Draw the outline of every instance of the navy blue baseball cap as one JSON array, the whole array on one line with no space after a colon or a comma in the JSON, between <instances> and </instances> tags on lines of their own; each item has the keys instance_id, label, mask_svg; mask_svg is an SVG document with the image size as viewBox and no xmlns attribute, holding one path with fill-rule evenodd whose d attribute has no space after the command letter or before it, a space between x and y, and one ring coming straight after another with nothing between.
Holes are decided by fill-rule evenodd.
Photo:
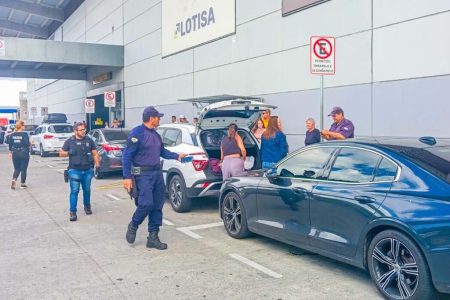
<instances>
[{"instance_id":1,"label":"navy blue baseball cap","mask_svg":"<svg viewBox=\"0 0 450 300\"><path fill-rule=\"evenodd\" d=\"M165 115L163 114L158 112L153 106L149 106L144 109L143 116L144 118L151 117L162 117Z\"/></svg>"},{"instance_id":2,"label":"navy blue baseball cap","mask_svg":"<svg viewBox=\"0 0 450 300\"><path fill-rule=\"evenodd\" d=\"M337 114L342 114L344 113L342 108L337 106L335 107L333 107L332 110L328 116L333 116Z\"/></svg>"}]
</instances>

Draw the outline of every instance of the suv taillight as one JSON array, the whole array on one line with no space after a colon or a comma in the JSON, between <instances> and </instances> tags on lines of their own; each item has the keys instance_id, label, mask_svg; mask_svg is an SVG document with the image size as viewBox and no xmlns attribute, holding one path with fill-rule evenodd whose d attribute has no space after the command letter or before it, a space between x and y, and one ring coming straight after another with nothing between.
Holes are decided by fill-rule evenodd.
<instances>
[{"instance_id":1,"label":"suv taillight","mask_svg":"<svg viewBox=\"0 0 450 300\"><path fill-rule=\"evenodd\" d=\"M45 139L50 139L55 138L53 137L55 136L46 134L42 137Z\"/></svg>"},{"instance_id":2,"label":"suv taillight","mask_svg":"<svg viewBox=\"0 0 450 300\"><path fill-rule=\"evenodd\" d=\"M192 162L193 166L196 171L201 171L205 170L208 164L208 160L193 160Z\"/></svg>"}]
</instances>

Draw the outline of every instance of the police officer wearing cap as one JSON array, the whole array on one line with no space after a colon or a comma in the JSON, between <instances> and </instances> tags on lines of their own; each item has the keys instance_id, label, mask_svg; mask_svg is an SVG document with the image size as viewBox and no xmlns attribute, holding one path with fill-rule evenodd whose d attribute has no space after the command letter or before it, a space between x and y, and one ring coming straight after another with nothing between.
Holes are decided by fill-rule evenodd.
<instances>
[{"instance_id":1,"label":"police officer wearing cap","mask_svg":"<svg viewBox=\"0 0 450 300\"><path fill-rule=\"evenodd\" d=\"M344 110L340 107L334 107L328 116L331 116L334 121L329 130L322 130L321 135L324 139L329 140L343 140L349 138L354 138L354 126L352 122L344 117Z\"/></svg>"},{"instance_id":2,"label":"police officer wearing cap","mask_svg":"<svg viewBox=\"0 0 450 300\"><path fill-rule=\"evenodd\" d=\"M126 237L127 242L131 244L134 243L138 227L148 216L148 227L149 235L147 239L147 248L155 248L159 250L163 250L167 249L167 244L161 242L158 237L159 229L162 223L162 208L165 201L165 191L163 175L160 162L160 157L167 159L176 159L180 160L187 155L174 153L165 149L160 136L156 131L162 116L153 106L145 108L143 115L143 124L132 129L127 140L127 146L122 156L123 168L124 187L129 193L133 186L132 175L138 191L137 207L128 226Z\"/></svg>"}]
</instances>

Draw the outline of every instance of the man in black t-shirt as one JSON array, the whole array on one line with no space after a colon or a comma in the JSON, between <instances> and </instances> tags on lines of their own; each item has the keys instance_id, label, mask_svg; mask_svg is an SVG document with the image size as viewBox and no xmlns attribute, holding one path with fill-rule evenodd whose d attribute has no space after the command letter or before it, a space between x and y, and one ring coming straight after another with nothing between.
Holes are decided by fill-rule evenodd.
<instances>
[{"instance_id":1,"label":"man in black t-shirt","mask_svg":"<svg viewBox=\"0 0 450 300\"><path fill-rule=\"evenodd\" d=\"M69 157L69 166L68 171L70 187L70 221L77 221L77 206L78 194L81 186L83 190L83 200L85 213L90 216L92 213L90 201L91 189L91 183L94 173L93 167L99 167L100 161L95 145L92 139L86 136L86 129L83 123L77 123L74 127L74 135L67 140L65 142L59 154L60 157Z\"/></svg>"},{"instance_id":2,"label":"man in black t-shirt","mask_svg":"<svg viewBox=\"0 0 450 300\"><path fill-rule=\"evenodd\" d=\"M307 128L305 140L305 146L311 145L312 144L321 142L321 137L320 132L319 130L315 128L315 120L312 118L308 118L306 121L306 128Z\"/></svg>"}]
</instances>

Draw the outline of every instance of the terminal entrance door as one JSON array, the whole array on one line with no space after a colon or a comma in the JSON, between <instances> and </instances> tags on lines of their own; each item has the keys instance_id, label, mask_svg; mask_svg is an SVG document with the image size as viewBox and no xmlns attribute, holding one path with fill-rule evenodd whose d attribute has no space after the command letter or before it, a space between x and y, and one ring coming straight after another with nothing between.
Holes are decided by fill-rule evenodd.
<instances>
[{"instance_id":1,"label":"terminal entrance door","mask_svg":"<svg viewBox=\"0 0 450 300\"><path fill-rule=\"evenodd\" d=\"M112 127L114 123L118 123L120 128L124 126L123 118L122 99L122 94L120 89L116 91L116 107L105 107L104 102L104 94L99 94L94 96L90 96L87 98L95 99L95 113L90 114L86 114L86 118L88 130L100 128L104 128L105 126Z\"/></svg>"}]
</instances>

